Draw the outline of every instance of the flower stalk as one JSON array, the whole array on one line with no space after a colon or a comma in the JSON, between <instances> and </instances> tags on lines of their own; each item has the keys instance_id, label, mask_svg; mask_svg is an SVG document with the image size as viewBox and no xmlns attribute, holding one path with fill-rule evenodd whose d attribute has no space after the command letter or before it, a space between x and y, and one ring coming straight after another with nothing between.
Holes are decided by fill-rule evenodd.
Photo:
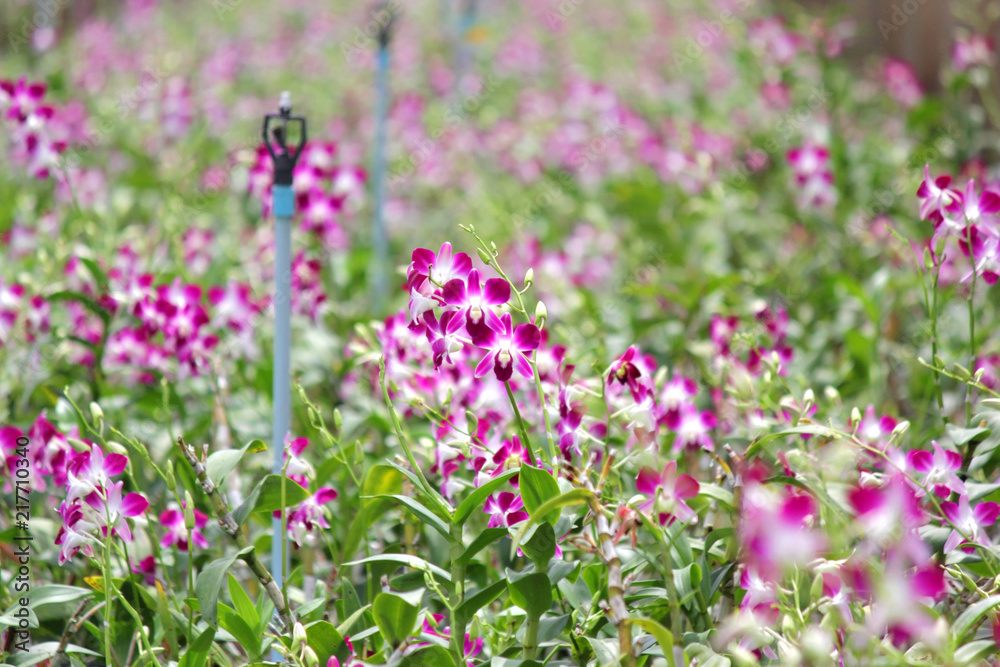
<instances>
[{"instance_id":1,"label":"flower stalk","mask_svg":"<svg viewBox=\"0 0 1000 667\"><path fill-rule=\"evenodd\" d=\"M197 459L194 448L184 442L182 437L178 437L177 443L185 459L194 472L203 490L207 495L222 528L236 543L241 551L241 557L252 571L273 604L285 628L289 631L293 626L293 620L281 589L267 569L260 560L230 512L227 504L210 478L204 465Z\"/></svg>"}]
</instances>

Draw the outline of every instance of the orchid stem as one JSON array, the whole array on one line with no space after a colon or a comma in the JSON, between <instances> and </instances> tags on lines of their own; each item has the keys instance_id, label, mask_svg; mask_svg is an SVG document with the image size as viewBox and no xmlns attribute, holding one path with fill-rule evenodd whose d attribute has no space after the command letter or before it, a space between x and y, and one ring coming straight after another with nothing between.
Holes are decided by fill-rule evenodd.
<instances>
[{"instance_id":1,"label":"orchid stem","mask_svg":"<svg viewBox=\"0 0 1000 667\"><path fill-rule=\"evenodd\" d=\"M968 244L970 259L972 266L972 279L968 303L970 359L969 366L969 371L975 375L976 369L976 349L974 303L974 298L977 279L977 272L974 247L971 237L971 225L966 226L966 239ZM972 386L966 382L965 408L967 425L972 420Z\"/></svg>"},{"instance_id":2,"label":"orchid stem","mask_svg":"<svg viewBox=\"0 0 1000 667\"><path fill-rule=\"evenodd\" d=\"M524 445L529 455L529 463L533 466L537 465L536 463L534 451L531 445L526 428L518 407L511 387L509 381L505 381L504 384L506 388L507 394L515 415L521 437L524 441Z\"/></svg>"}]
</instances>

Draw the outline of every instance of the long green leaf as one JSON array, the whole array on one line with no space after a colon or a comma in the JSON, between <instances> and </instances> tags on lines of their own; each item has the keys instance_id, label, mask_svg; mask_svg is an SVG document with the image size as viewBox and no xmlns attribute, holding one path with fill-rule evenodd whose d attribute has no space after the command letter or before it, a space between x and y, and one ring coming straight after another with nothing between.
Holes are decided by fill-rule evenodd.
<instances>
[{"instance_id":1,"label":"long green leaf","mask_svg":"<svg viewBox=\"0 0 1000 667\"><path fill-rule=\"evenodd\" d=\"M530 616L539 617L551 607L553 601L552 596L551 584L546 574L539 572L519 573L508 570L506 571L508 588L511 603L524 610Z\"/></svg>"},{"instance_id":2,"label":"long green leaf","mask_svg":"<svg viewBox=\"0 0 1000 667\"><path fill-rule=\"evenodd\" d=\"M256 629L260 622L260 618L256 608L241 584L232 573L228 573L228 584L227 582L230 597L236 612L251 628Z\"/></svg>"},{"instance_id":3,"label":"long green leaf","mask_svg":"<svg viewBox=\"0 0 1000 667\"><path fill-rule=\"evenodd\" d=\"M404 566L433 574L438 578L450 584L452 581L450 574L441 568L415 556L404 554L382 554L342 564L345 567L371 563L392 563L400 566Z\"/></svg>"},{"instance_id":4,"label":"long green leaf","mask_svg":"<svg viewBox=\"0 0 1000 667\"><path fill-rule=\"evenodd\" d=\"M297 505L311 496L310 492L291 479L275 474L269 474L261 480L246 499L233 513L234 518L240 526L254 512L272 512ZM285 499L284 507L282 507L282 485L284 479Z\"/></svg>"},{"instance_id":5,"label":"long green leaf","mask_svg":"<svg viewBox=\"0 0 1000 667\"><path fill-rule=\"evenodd\" d=\"M218 559L208 564L198 575L195 586L195 590L203 619L214 628L218 628L217 605L220 589L228 571L236 559L252 551L252 547L248 547L230 556Z\"/></svg>"},{"instance_id":6,"label":"long green leaf","mask_svg":"<svg viewBox=\"0 0 1000 667\"><path fill-rule=\"evenodd\" d=\"M261 638L241 616L231 608L220 602L218 606L218 613L219 625L233 636L246 652L250 660L255 660L259 658L262 652L260 646Z\"/></svg>"},{"instance_id":7,"label":"long green leaf","mask_svg":"<svg viewBox=\"0 0 1000 667\"><path fill-rule=\"evenodd\" d=\"M507 588L507 581L502 579L486 587L467 597L463 603L456 609L455 613L459 617L469 620L481 609L495 601Z\"/></svg>"},{"instance_id":8,"label":"long green leaf","mask_svg":"<svg viewBox=\"0 0 1000 667\"><path fill-rule=\"evenodd\" d=\"M471 514L474 511L484 504L490 495L513 477L519 474L519 469L513 469L507 471L483 484L462 501L454 512L454 522L458 524L463 524Z\"/></svg>"},{"instance_id":9,"label":"long green leaf","mask_svg":"<svg viewBox=\"0 0 1000 667\"><path fill-rule=\"evenodd\" d=\"M830 435L832 430L827 427L812 425L814 426L806 426L796 427L765 435L759 438L750 445L744 454L744 458L749 459L756 455L764 445L775 440L791 435L800 435L804 434L819 435Z\"/></svg>"},{"instance_id":10,"label":"long green leaf","mask_svg":"<svg viewBox=\"0 0 1000 667\"><path fill-rule=\"evenodd\" d=\"M212 647L216 631L215 627L207 627L190 646L181 659L179 663L179 667L203 667L207 659Z\"/></svg>"},{"instance_id":11,"label":"long green leaf","mask_svg":"<svg viewBox=\"0 0 1000 667\"><path fill-rule=\"evenodd\" d=\"M511 549L511 558L515 557L519 545L530 527L550 514L567 506L589 502L593 496L592 492L585 489L573 489L544 503L536 509L536 513L527 520L520 524L519 529L513 538Z\"/></svg>"},{"instance_id":12,"label":"long green leaf","mask_svg":"<svg viewBox=\"0 0 1000 667\"><path fill-rule=\"evenodd\" d=\"M395 500L403 505L419 519L426 523L443 535L449 542L453 540L448 525L429 508L423 505L418 501L408 496L392 494L394 495L363 496L363 498L382 498Z\"/></svg>"},{"instance_id":13,"label":"long green leaf","mask_svg":"<svg viewBox=\"0 0 1000 667\"><path fill-rule=\"evenodd\" d=\"M627 623L640 627L654 637L659 644L662 650L669 667L677 667L673 651L674 641L672 633L666 628L655 620L630 618Z\"/></svg>"},{"instance_id":14,"label":"long green leaf","mask_svg":"<svg viewBox=\"0 0 1000 667\"><path fill-rule=\"evenodd\" d=\"M519 479L519 486L524 506L529 515L533 516L539 513L539 508L551 499L559 496L560 490L555 478L545 470L527 465L521 465ZM553 524L558 520L558 513L554 511L540 514L543 519Z\"/></svg>"},{"instance_id":15,"label":"long green leaf","mask_svg":"<svg viewBox=\"0 0 1000 667\"><path fill-rule=\"evenodd\" d=\"M966 636L981 619L992 609L1000 604L1000 595L992 595L977 602L969 606L956 620L952 627L952 631L956 646L964 643Z\"/></svg>"},{"instance_id":16,"label":"long green leaf","mask_svg":"<svg viewBox=\"0 0 1000 667\"><path fill-rule=\"evenodd\" d=\"M487 528L481 532L463 553L457 562L466 564L480 551L509 533L507 528L497 527L495 528Z\"/></svg>"},{"instance_id":17,"label":"long green leaf","mask_svg":"<svg viewBox=\"0 0 1000 667\"><path fill-rule=\"evenodd\" d=\"M240 449L228 449L216 451L209 455L206 464L206 470L210 479L217 485L221 485L225 478L239 463L248 450L253 453L266 450L266 445L260 440L256 439L249 442Z\"/></svg>"},{"instance_id":18,"label":"long green leaf","mask_svg":"<svg viewBox=\"0 0 1000 667\"><path fill-rule=\"evenodd\" d=\"M382 592L375 598L372 610L375 621L382 636L388 644L394 648L412 635L420 611L419 600L414 605L412 597L393 593Z\"/></svg>"},{"instance_id":19,"label":"long green leaf","mask_svg":"<svg viewBox=\"0 0 1000 667\"><path fill-rule=\"evenodd\" d=\"M329 622L321 620L306 626L307 645L315 651L319 659L319 665L326 665L332 656L336 654L344 643L344 639L340 632Z\"/></svg>"}]
</instances>

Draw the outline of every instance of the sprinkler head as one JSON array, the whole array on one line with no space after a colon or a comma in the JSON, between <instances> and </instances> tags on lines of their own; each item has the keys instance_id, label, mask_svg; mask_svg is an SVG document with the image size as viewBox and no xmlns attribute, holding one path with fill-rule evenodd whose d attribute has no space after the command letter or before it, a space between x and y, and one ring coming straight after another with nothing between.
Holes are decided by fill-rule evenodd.
<instances>
[{"instance_id":1,"label":"sprinkler head","mask_svg":"<svg viewBox=\"0 0 1000 667\"><path fill-rule=\"evenodd\" d=\"M290 95L289 91L283 91L279 99L279 114L265 114L263 125L263 139L274 165L274 185L290 186L292 182L292 174L296 163L307 140L307 129L305 117L299 116L293 116L291 106ZM287 143L289 139L288 125L296 123L300 125L299 140L297 145L289 147Z\"/></svg>"}]
</instances>

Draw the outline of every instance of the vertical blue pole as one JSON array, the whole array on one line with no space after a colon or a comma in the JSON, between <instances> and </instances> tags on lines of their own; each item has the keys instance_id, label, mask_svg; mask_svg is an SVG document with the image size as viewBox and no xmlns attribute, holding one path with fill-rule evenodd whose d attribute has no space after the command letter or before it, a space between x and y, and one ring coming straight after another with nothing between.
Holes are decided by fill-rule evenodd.
<instances>
[{"instance_id":1,"label":"vertical blue pole","mask_svg":"<svg viewBox=\"0 0 1000 667\"><path fill-rule=\"evenodd\" d=\"M463 79L471 59L471 50L468 38L469 31L476 25L477 7L476 0L462 0L457 29L457 41L455 75L456 97L461 97L462 91L461 87Z\"/></svg>"},{"instance_id":2,"label":"vertical blue pole","mask_svg":"<svg viewBox=\"0 0 1000 667\"><path fill-rule=\"evenodd\" d=\"M294 195L291 185L274 185L272 190L274 215L276 219L274 278L275 282L274 311L273 389L273 424L272 439L274 450L273 473L282 474L284 443L290 427L290 389L291 375L290 371L291 305L291 219L294 212ZM285 536L282 532L282 521L280 517L272 520L272 574L278 586L282 588L285 565L282 554Z\"/></svg>"},{"instance_id":3,"label":"vertical blue pole","mask_svg":"<svg viewBox=\"0 0 1000 667\"><path fill-rule=\"evenodd\" d=\"M388 267L388 241L384 218L387 116L389 92L388 88L389 58L388 39L382 39L379 44L377 55L376 129L374 153L374 194L375 198L373 239L374 257L372 282L376 309L381 312L384 306L387 291Z\"/></svg>"}]
</instances>

